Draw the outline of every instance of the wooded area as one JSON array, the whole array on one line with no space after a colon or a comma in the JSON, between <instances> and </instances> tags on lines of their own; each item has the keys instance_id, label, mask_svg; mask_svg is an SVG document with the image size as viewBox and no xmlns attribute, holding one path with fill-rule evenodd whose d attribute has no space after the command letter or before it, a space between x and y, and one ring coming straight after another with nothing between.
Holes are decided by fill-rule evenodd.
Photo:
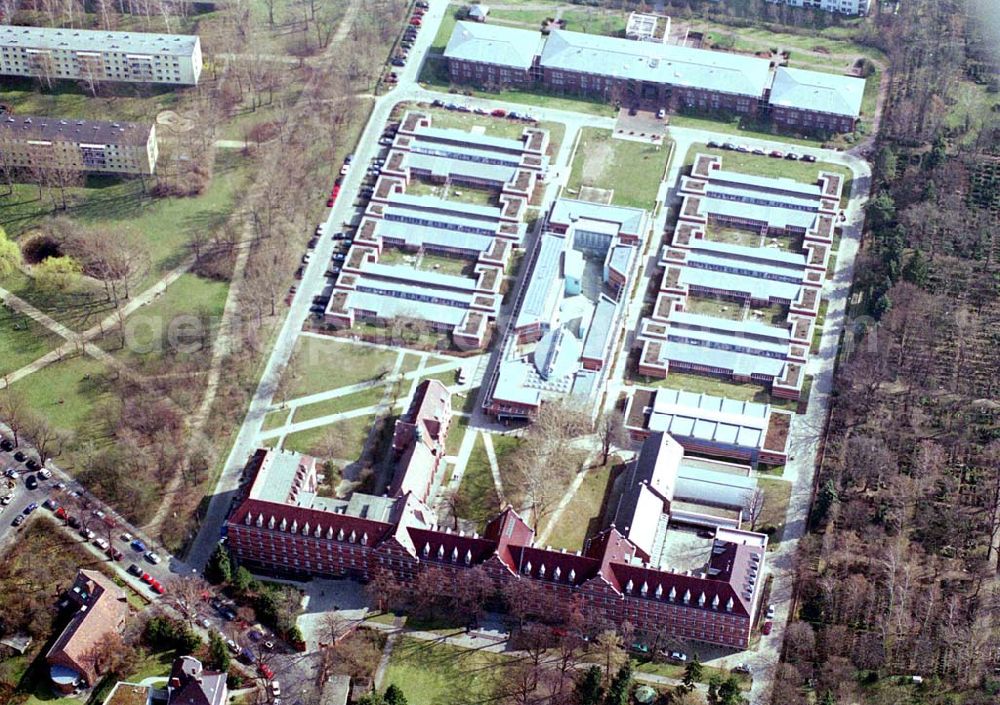
<instances>
[{"instance_id":1,"label":"wooded area","mask_svg":"<svg viewBox=\"0 0 1000 705\"><path fill-rule=\"evenodd\" d=\"M997 540L1000 535L1000 437L997 372L1000 367L1000 278L997 180L980 177L997 164L1000 129L997 118L996 36L978 12L987 7L972 0L913 0L877 14L863 39L885 51L891 60L891 85L881 134L876 144L873 198L869 204L865 246L857 264L851 322L840 361L809 534L802 540L798 559L799 619L787 631L785 660L774 685L773 704L863 702L870 703L995 703L1000 689L1000 593L997 581ZM970 120L961 98L971 90L979 96L986 119ZM921 675L924 683L916 687L909 675Z\"/></svg>"}]
</instances>

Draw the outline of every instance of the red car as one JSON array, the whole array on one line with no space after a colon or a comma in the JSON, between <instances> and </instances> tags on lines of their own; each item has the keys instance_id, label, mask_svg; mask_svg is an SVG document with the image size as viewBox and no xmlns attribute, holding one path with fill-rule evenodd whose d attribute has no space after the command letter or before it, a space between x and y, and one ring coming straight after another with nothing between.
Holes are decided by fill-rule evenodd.
<instances>
[{"instance_id":1,"label":"red car","mask_svg":"<svg viewBox=\"0 0 1000 705\"><path fill-rule=\"evenodd\" d=\"M769 635L771 632L773 624L771 621L767 621L763 624L761 632L765 635Z\"/></svg>"},{"instance_id":2,"label":"red car","mask_svg":"<svg viewBox=\"0 0 1000 705\"><path fill-rule=\"evenodd\" d=\"M156 593L160 595L164 594L165 590L161 584L157 580L153 580L150 585L151 589Z\"/></svg>"},{"instance_id":3,"label":"red car","mask_svg":"<svg viewBox=\"0 0 1000 705\"><path fill-rule=\"evenodd\" d=\"M143 572L141 576L140 575L140 580L144 583L151 585L155 580L147 573Z\"/></svg>"},{"instance_id":4,"label":"red car","mask_svg":"<svg viewBox=\"0 0 1000 705\"><path fill-rule=\"evenodd\" d=\"M409 24L413 26L421 26L422 22L421 18L418 16L413 16L410 21Z\"/></svg>"},{"instance_id":5,"label":"red car","mask_svg":"<svg viewBox=\"0 0 1000 705\"><path fill-rule=\"evenodd\" d=\"M258 664L258 671L260 675L267 679L272 679L274 675L273 670L265 663L262 662Z\"/></svg>"},{"instance_id":6,"label":"red car","mask_svg":"<svg viewBox=\"0 0 1000 705\"><path fill-rule=\"evenodd\" d=\"M501 109L496 109L491 112L492 117L506 117L507 113L505 110Z\"/></svg>"},{"instance_id":7,"label":"red car","mask_svg":"<svg viewBox=\"0 0 1000 705\"><path fill-rule=\"evenodd\" d=\"M66 509L60 506L55 512L55 516L56 516L63 520L67 519L67 514Z\"/></svg>"},{"instance_id":8,"label":"red car","mask_svg":"<svg viewBox=\"0 0 1000 705\"><path fill-rule=\"evenodd\" d=\"M331 197L326 203L326 207L328 208L332 208L334 204L335 199Z\"/></svg>"}]
</instances>

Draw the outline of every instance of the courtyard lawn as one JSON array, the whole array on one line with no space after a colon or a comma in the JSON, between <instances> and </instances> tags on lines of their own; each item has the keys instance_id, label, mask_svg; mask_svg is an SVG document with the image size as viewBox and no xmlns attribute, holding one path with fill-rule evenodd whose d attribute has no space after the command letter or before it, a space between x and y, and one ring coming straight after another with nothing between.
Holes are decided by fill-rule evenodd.
<instances>
[{"instance_id":1,"label":"courtyard lawn","mask_svg":"<svg viewBox=\"0 0 1000 705\"><path fill-rule=\"evenodd\" d=\"M445 644L418 640L411 637L402 637L393 648L383 683L387 685L393 683L402 688L410 705L464 705L471 702L484 703L492 700L494 691L504 674L504 669L499 667L508 657L478 649L463 649Z\"/></svg>"},{"instance_id":2,"label":"courtyard lawn","mask_svg":"<svg viewBox=\"0 0 1000 705\"><path fill-rule=\"evenodd\" d=\"M601 522L601 511L611 472L609 465L588 470L584 479L549 535L546 543L557 549L562 548L569 550L582 550L586 539L595 533Z\"/></svg>"},{"instance_id":3,"label":"courtyard lawn","mask_svg":"<svg viewBox=\"0 0 1000 705\"><path fill-rule=\"evenodd\" d=\"M633 375L636 383L646 386L675 389L724 397L742 401L755 401L768 402L770 396L767 391L758 385L744 384L739 384L712 377L680 372L670 372L666 378L661 379L639 375Z\"/></svg>"},{"instance_id":4,"label":"courtyard lawn","mask_svg":"<svg viewBox=\"0 0 1000 705\"><path fill-rule=\"evenodd\" d=\"M458 489L459 501L464 508L464 518L475 521L480 529L495 516L500 507L500 499L497 494L483 438L480 433L476 440L466 466Z\"/></svg>"},{"instance_id":5,"label":"courtyard lawn","mask_svg":"<svg viewBox=\"0 0 1000 705\"><path fill-rule=\"evenodd\" d=\"M706 315L738 321L743 320L743 306L735 302L703 297L693 296L689 296L686 301L685 306L685 310L692 313Z\"/></svg>"},{"instance_id":6,"label":"courtyard lawn","mask_svg":"<svg viewBox=\"0 0 1000 705\"><path fill-rule=\"evenodd\" d=\"M472 277L475 264L473 260L461 258L441 256L427 253L424 253L419 260L417 267L419 270L440 272L442 274L460 276Z\"/></svg>"},{"instance_id":7,"label":"courtyard lawn","mask_svg":"<svg viewBox=\"0 0 1000 705\"><path fill-rule=\"evenodd\" d=\"M785 480L774 478L758 477L758 486L764 494L764 502L756 526L756 531L765 531L772 528L774 533L770 533L769 549L775 549L782 539L785 526L785 522L793 484Z\"/></svg>"},{"instance_id":8,"label":"courtyard lawn","mask_svg":"<svg viewBox=\"0 0 1000 705\"><path fill-rule=\"evenodd\" d=\"M282 410L272 411L265 415L262 425L262 431L266 431L275 429L285 425L288 420L290 411L287 409L280 409Z\"/></svg>"},{"instance_id":9,"label":"courtyard lawn","mask_svg":"<svg viewBox=\"0 0 1000 705\"><path fill-rule=\"evenodd\" d=\"M282 383L289 399L376 379L388 374L392 369L397 357L398 352L365 345L360 345L334 338L328 340L307 336L300 336L296 342L296 347Z\"/></svg>"},{"instance_id":10,"label":"courtyard lawn","mask_svg":"<svg viewBox=\"0 0 1000 705\"><path fill-rule=\"evenodd\" d=\"M0 304L0 377L16 370L45 354L62 343L63 339L29 317Z\"/></svg>"},{"instance_id":11,"label":"courtyard lawn","mask_svg":"<svg viewBox=\"0 0 1000 705\"><path fill-rule=\"evenodd\" d=\"M667 158L670 153L670 142L659 145L613 138L612 131L586 127L581 130L566 191L569 195L578 196L581 185L613 190L612 204L649 209L653 207L667 164Z\"/></svg>"},{"instance_id":12,"label":"courtyard lawn","mask_svg":"<svg viewBox=\"0 0 1000 705\"><path fill-rule=\"evenodd\" d=\"M328 434L333 434L337 437L343 439L343 449L342 453L345 457L338 460L355 460L362 454L369 432L373 426L375 418L372 414L354 418L328 425L289 434L286 438L282 447L285 449L325 458L323 450L324 440Z\"/></svg>"},{"instance_id":13,"label":"courtyard lawn","mask_svg":"<svg viewBox=\"0 0 1000 705\"><path fill-rule=\"evenodd\" d=\"M464 416L460 416L453 418L447 437L446 450L446 455L457 455L469 425L469 418Z\"/></svg>"},{"instance_id":14,"label":"courtyard lawn","mask_svg":"<svg viewBox=\"0 0 1000 705\"><path fill-rule=\"evenodd\" d=\"M294 411L293 422L299 422L356 409L377 405L382 399L386 391L385 385L377 385L370 388L350 394L299 407Z\"/></svg>"}]
</instances>

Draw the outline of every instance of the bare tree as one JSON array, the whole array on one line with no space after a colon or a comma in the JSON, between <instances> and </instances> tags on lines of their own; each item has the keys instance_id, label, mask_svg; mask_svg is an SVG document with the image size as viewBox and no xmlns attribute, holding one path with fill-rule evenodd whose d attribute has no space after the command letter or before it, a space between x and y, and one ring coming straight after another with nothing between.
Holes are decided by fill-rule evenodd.
<instances>
[{"instance_id":1,"label":"bare tree","mask_svg":"<svg viewBox=\"0 0 1000 705\"><path fill-rule=\"evenodd\" d=\"M597 423L597 433L601 443L602 457L602 465L607 465L612 448L627 446L629 439L625 426L624 414L618 408L610 411L603 412L600 416Z\"/></svg>"}]
</instances>

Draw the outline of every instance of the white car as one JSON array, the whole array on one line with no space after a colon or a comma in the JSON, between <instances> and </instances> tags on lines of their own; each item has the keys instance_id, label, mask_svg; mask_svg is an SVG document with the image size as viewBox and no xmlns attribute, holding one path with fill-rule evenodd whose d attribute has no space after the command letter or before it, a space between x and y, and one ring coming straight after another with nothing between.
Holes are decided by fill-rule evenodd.
<instances>
[{"instance_id":1,"label":"white car","mask_svg":"<svg viewBox=\"0 0 1000 705\"><path fill-rule=\"evenodd\" d=\"M101 550L105 550L110 546L107 540L103 538L96 538L91 542Z\"/></svg>"},{"instance_id":2,"label":"white car","mask_svg":"<svg viewBox=\"0 0 1000 705\"><path fill-rule=\"evenodd\" d=\"M145 555L146 560L155 565L161 562L161 558L153 551L148 551Z\"/></svg>"},{"instance_id":3,"label":"white car","mask_svg":"<svg viewBox=\"0 0 1000 705\"><path fill-rule=\"evenodd\" d=\"M771 620L774 618L775 612L775 606L772 604L768 606L766 613L766 619Z\"/></svg>"},{"instance_id":4,"label":"white car","mask_svg":"<svg viewBox=\"0 0 1000 705\"><path fill-rule=\"evenodd\" d=\"M37 473L41 478L45 479L49 479L52 475L51 471L46 468L42 468Z\"/></svg>"},{"instance_id":5,"label":"white car","mask_svg":"<svg viewBox=\"0 0 1000 705\"><path fill-rule=\"evenodd\" d=\"M12 501L13 497L13 493L10 493L0 498L0 504L4 505L4 506L9 504Z\"/></svg>"},{"instance_id":6,"label":"white car","mask_svg":"<svg viewBox=\"0 0 1000 705\"><path fill-rule=\"evenodd\" d=\"M273 697L280 697L281 693L280 681L276 680L272 680L270 686Z\"/></svg>"},{"instance_id":7,"label":"white car","mask_svg":"<svg viewBox=\"0 0 1000 705\"><path fill-rule=\"evenodd\" d=\"M131 543L134 537L130 534L130 533L126 532L120 535L120 539L124 542L127 543Z\"/></svg>"},{"instance_id":8,"label":"white car","mask_svg":"<svg viewBox=\"0 0 1000 705\"><path fill-rule=\"evenodd\" d=\"M688 656L685 653L677 651L673 651L669 653L669 657L673 660L681 662L685 662L688 660Z\"/></svg>"}]
</instances>

